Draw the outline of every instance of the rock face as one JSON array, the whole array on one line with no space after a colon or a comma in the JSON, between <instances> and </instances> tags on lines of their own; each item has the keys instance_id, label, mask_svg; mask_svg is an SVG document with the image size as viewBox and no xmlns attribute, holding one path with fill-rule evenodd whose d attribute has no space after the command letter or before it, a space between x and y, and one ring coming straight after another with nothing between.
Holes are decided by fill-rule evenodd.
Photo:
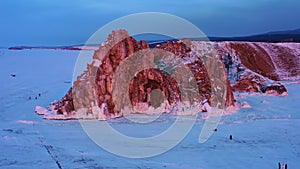
<instances>
[{"instance_id":1,"label":"rock face","mask_svg":"<svg viewBox=\"0 0 300 169\"><path fill-rule=\"evenodd\" d=\"M53 113L47 116L48 119L57 119L57 114L63 119L75 118L94 119L106 119L121 116L120 111L116 106L113 97L113 76L122 61L138 51L149 49L149 45L144 41L139 42L129 36L127 32L123 30L119 30L112 33L104 44L101 45L99 49L95 51L92 63L87 64L87 69L80 75L74 83L72 88L68 92L61 101L52 104L50 109ZM146 105L147 106L159 107L159 104L155 103L151 99L151 95L157 91L162 91L157 94L164 98L169 106L177 103L182 100L180 90L175 79L168 74L158 69L151 68L139 72L130 80L128 92L131 104L134 106ZM166 51L175 55L175 57L182 59L193 74L198 86L200 100L207 99L210 101L212 88L208 72L201 59L195 52L191 51L191 47L180 41L163 43L155 48ZM228 81L227 83L226 106L234 105L234 101L233 94ZM222 72L226 70L223 67Z\"/></svg>"},{"instance_id":2,"label":"rock face","mask_svg":"<svg viewBox=\"0 0 300 169\"><path fill-rule=\"evenodd\" d=\"M181 41L170 42L170 41L163 44L157 46L157 48L165 50L173 53L179 57L180 57L185 61L185 65L187 65L193 74L197 82L198 90L199 88L199 94L202 96L199 96L203 99L201 100L208 99L210 104L212 85L211 87L211 82L210 75L215 74L211 72L210 73L210 74L202 59L204 59L201 57L203 56L207 54L212 55L212 56L217 58L217 53L214 53L213 46L209 44L200 44L196 42L191 43L190 45L194 48L188 47L186 46L187 42L185 44ZM234 98L232 89L228 80L224 79L226 83L226 100L225 105L226 107L233 106L234 104ZM216 70L215 67L218 67L212 63L208 62L210 61L206 61L208 67L209 66L214 70ZM200 50L206 51L204 53L199 50L197 54L196 52L192 50L197 50L197 49L200 45ZM223 66L220 71L220 72L225 74L225 70ZM201 53L202 56L197 56Z\"/></svg>"},{"instance_id":3,"label":"rock face","mask_svg":"<svg viewBox=\"0 0 300 169\"><path fill-rule=\"evenodd\" d=\"M110 35L106 44L110 45L111 44L117 44L111 47L106 46L96 51L94 55L94 59L100 60L102 57L102 64L98 67L95 80L96 84L96 94L97 102L99 107L104 106L104 114L109 117L111 113L117 115L119 112L115 107L112 96L112 81L113 73L115 72L121 61L130 56L134 53L140 50L149 48L148 44L144 41L139 42L134 39L128 35L126 31L119 31L114 33ZM108 50L106 49L110 49L106 52L102 52Z\"/></svg>"},{"instance_id":4,"label":"rock face","mask_svg":"<svg viewBox=\"0 0 300 169\"><path fill-rule=\"evenodd\" d=\"M234 63L231 65L231 69L229 73L229 77L234 91L245 92L256 92L271 93L277 95L281 95L286 93L287 91L284 85L280 84L279 81L291 81L300 79L300 44L294 43L272 43L250 42L219 42L215 44L215 48L217 48L221 56L225 56L226 53L231 55ZM272 92L268 91L272 88Z\"/></svg>"},{"instance_id":5,"label":"rock face","mask_svg":"<svg viewBox=\"0 0 300 169\"><path fill-rule=\"evenodd\" d=\"M137 74L135 78L131 81L129 89L130 100L131 100L132 105L136 106L140 103L147 103L147 105L151 105L151 92L156 89L158 89L162 91L167 100L170 105L176 103L181 100L180 95L180 91L177 83L174 79L167 75L163 74L161 70L155 69L147 69Z\"/></svg>"},{"instance_id":6,"label":"rock face","mask_svg":"<svg viewBox=\"0 0 300 169\"><path fill-rule=\"evenodd\" d=\"M300 61L300 44L294 43L272 43L250 42L218 42L215 47L219 49L220 53L229 53L233 56L238 57L239 60L244 67L256 73L275 81L290 80L299 79L300 75L300 67L299 69Z\"/></svg>"}]
</instances>

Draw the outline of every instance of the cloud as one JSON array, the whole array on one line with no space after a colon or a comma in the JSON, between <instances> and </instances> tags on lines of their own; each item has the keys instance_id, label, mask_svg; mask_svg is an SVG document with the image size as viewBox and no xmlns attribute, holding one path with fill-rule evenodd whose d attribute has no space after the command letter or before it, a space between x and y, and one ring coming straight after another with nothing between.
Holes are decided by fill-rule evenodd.
<instances>
[{"instance_id":1,"label":"cloud","mask_svg":"<svg viewBox=\"0 0 300 169\"><path fill-rule=\"evenodd\" d=\"M270 31L272 30L289 29L300 27L300 21L298 17L300 14L300 1L296 0L288 0L284 1L278 0L211 0L207 1L191 0L187 1L177 0L168 1L132 0L111 0L107 1L93 0L53 0L49 1L45 0L23 0L5 1L0 2L1 29L0 36L0 46L25 45L37 45L41 44L48 45L64 45L82 43L95 31L105 24L124 15L140 12L161 12L170 13L186 19L192 22L209 35L227 36L244 35Z\"/></svg>"}]
</instances>

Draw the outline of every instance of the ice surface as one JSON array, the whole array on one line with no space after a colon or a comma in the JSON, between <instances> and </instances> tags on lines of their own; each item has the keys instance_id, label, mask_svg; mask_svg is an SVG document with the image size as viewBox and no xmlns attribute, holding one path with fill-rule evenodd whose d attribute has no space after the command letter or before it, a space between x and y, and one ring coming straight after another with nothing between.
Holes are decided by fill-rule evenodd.
<instances>
[{"instance_id":1,"label":"ice surface","mask_svg":"<svg viewBox=\"0 0 300 169\"><path fill-rule=\"evenodd\" d=\"M278 97L262 95L249 95L241 93L236 93L236 98L241 102L247 102L252 107L242 108L236 113L222 117L220 125L214 135L204 144L198 144L198 138L205 119L198 118L192 130L182 142L168 152L151 158L137 159L131 159L113 155L99 147L91 141L81 127L79 122L75 120L61 121L51 121L45 120L35 114L35 105L46 107L51 101L60 99L72 84L64 82L71 81L75 61L79 51L31 50L14 51L1 49L0 65L0 168L6 169L15 168L25 169L56 168L64 168L68 169L79 168L170 168L234 169L251 168L276 169L279 162L287 163L289 168L294 169L300 167L300 107L299 103L300 97L300 84L294 84L286 85L290 95L283 97ZM150 124L137 124L122 118L114 119L108 122L117 130L127 135L137 137L147 137L155 135L165 130L174 122L175 116L163 114L160 118ZM11 77L10 73L15 73L17 77ZM229 135L233 135L233 140L229 140ZM188 115L184 120L191 120Z\"/></svg>"}]
</instances>

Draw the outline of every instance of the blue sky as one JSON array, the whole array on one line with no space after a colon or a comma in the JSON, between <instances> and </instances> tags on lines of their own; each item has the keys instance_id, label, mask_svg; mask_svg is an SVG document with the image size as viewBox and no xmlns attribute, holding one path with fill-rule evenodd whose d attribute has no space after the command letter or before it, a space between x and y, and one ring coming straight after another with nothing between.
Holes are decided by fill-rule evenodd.
<instances>
[{"instance_id":1,"label":"blue sky","mask_svg":"<svg viewBox=\"0 0 300 169\"><path fill-rule=\"evenodd\" d=\"M0 0L0 30L0 46L6 47L20 45L62 45L83 44L88 38L91 35L102 26L117 18L130 14L141 12L161 12L173 14L186 19L196 25L208 36L235 36L248 35L279 30L286 30L300 28L300 0L206 0L125 0Z\"/></svg>"}]
</instances>

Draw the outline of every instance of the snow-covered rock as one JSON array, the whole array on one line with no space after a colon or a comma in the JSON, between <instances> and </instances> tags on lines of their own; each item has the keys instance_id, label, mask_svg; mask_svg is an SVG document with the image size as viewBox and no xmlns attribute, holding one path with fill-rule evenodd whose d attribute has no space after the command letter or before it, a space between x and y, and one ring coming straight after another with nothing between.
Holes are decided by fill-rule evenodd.
<instances>
[{"instance_id":1,"label":"snow-covered rock","mask_svg":"<svg viewBox=\"0 0 300 169\"><path fill-rule=\"evenodd\" d=\"M208 72L212 73L213 68L217 68L219 72L217 75L226 77L225 70L220 61L219 65L211 61L207 61L210 69L206 68L201 57L196 54L193 50L200 50L208 53L211 52L211 45L206 44L202 45L187 43L180 41L167 42L157 46L155 51L149 51L149 45L144 41L137 41L128 35L129 34L124 30L113 31L113 32L106 41L95 51L92 63L87 65L87 69L78 77L73 86L63 98L63 99L50 107L51 111L65 118L99 119L104 120L113 117L118 117L124 113L124 107L117 106L117 102L131 104L137 108L140 104L145 110L151 107L150 95L153 90L160 90L166 98L168 107L165 111L171 106L177 104L182 101L180 87L176 80L167 73L162 71L164 69L168 70L168 67L164 67L164 59L173 64L182 63L187 66L194 76L198 87L194 93L199 93L198 100L207 99L209 104L211 96L212 90L222 90L223 83L217 88L212 89L211 83L215 79L210 79ZM113 90L113 78L120 65L121 62L128 58L133 58L138 51L145 52L146 57L138 66L136 63L128 62L129 65L122 70L125 74L118 77L125 83L118 83ZM113 95L113 91L118 89L121 90L129 77L126 72L136 67L146 67L149 63L146 58L152 58L162 68L158 69L151 68L142 70L135 74L134 78L128 82L128 92L122 93L118 93L118 96ZM234 100L232 91L228 81L227 83L226 106L234 105ZM174 55L175 59L169 59L169 55ZM95 105L101 108L95 112ZM156 55L162 58L159 60L155 60ZM52 117L57 118L56 116L48 115L47 119ZM213 57L217 60L217 55L213 54ZM180 78L185 78L186 74L180 76ZM130 101L126 101L128 93ZM183 81L191 81L191 76L190 78ZM77 112L83 108L85 111ZM182 89L185 91L191 90L189 89ZM168 55L164 54L168 51ZM150 112L144 110L142 112ZM100 65L94 63L101 63ZM220 83L216 81L213 83Z\"/></svg>"},{"instance_id":2,"label":"snow-covered rock","mask_svg":"<svg viewBox=\"0 0 300 169\"><path fill-rule=\"evenodd\" d=\"M36 106L35 111L38 115L43 115L47 114L48 110L45 108L40 106Z\"/></svg>"},{"instance_id":3,"label":"snow-covered rock","mask_svg":"<svg viewBox=\"0 0 300 169\"><path fill-rule=\"evenodd\" d=\"M144 41L138 42L133 38L124 30L113 31L113 32L103 44L95 51L92 62L88 64L86 70L79 76L71 88L61 101L54 103L50 108L47 119L62 117L66 119L70 118L99 119L104 120L121 116L128 113L127 109L132 110L134 109L127 107L126 111L119 103L131 104L138 109L143 109L144 112L151 107L150 96L151 92L157 89L162 91L165 96L169 106L177 104L181 101L180 89L176 81L167 73L157 69L145 69L135 74L133 79L128 82L128 86L123 84L114 85L114 75L120 66L121 62L129 58L134 58L134 54L138 52L143 52L147 57L137 65L136 63L132 63L123 68L124 75L117 77L126 82L127 76L126 72L130 72L131 68L140 67L149 64L148 59L161 53L153 53L149 52L149 45ZM199 89L199 101L207 99L210 107L213 90L220 90L220 86L212 88L212 83L216 83L215 79L209 76L216 74L217 78L227 74L228 78L225 83L226 89L226 107L234 106L235 102L233 91L242 92L254 92L285 96L287 95L287 91L281 81L297 81L300 77L300 57L298 44L242 42L208 42L183 40L181 41L170 41L159 44L155 49L165 51L173 54L177 58L171 61L175 63L179 60L188 67L193 74ZM127 86L128 92L115 96L112 90L117 89L120 90ZM221 66L212 61L207 63L207 56L222 63ZM168 69L165 65L159 63L158 66ZM206 66L218 68L218 70L211 68ZM46 114L44 109L41 114ZM59 117L52 114L53 113L59 115ZM125 96L129 94L129 99ZM162 55L165 59L169 58Z\"/></svg>"}]
</instances>

